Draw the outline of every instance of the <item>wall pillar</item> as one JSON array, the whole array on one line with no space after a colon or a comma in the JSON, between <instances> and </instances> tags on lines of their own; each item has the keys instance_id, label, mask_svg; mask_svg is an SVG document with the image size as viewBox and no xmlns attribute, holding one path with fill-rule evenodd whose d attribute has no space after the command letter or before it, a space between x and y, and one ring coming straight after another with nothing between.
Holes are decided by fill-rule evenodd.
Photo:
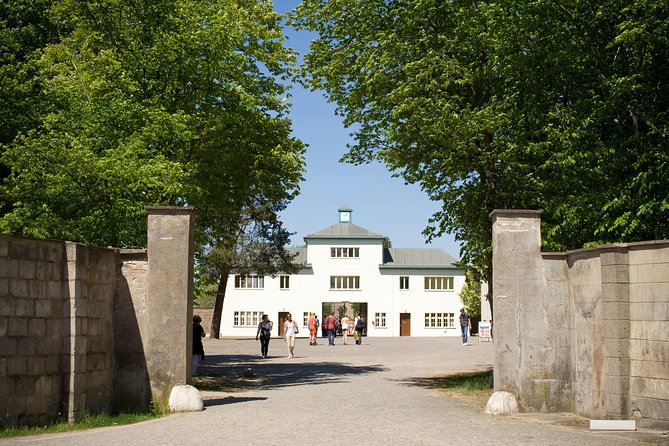
<instances>
[{"instance_id":1,"label":"wall pillar","mask_svg":"<svg viewBox=\"0 0 669 446\"><path fill-rule=\"evenodd\" d=\"M631 415L630 402L630 315L629 290L629 257L627 248L612 246L604 249L601 254L601 268L603 319L603 360L604 400L603 409L605 419L625 419Z\"/></svg>"},{"instance_id":2,"label":"wall pillar","mask_svg":"<svg viewBox=\"0 0 669 446\"><path fill-rule=\"evenodd\" d=\"M147 337L143 341L147 367L153 401L159 407L166 407L172 386L187 384L191 382L192 340L193 264L193 253L194 209L174 207L147 207L148 215L148 262L146 311L147 321Z\"/></svg>"},{"instance_id":3,"label":"wall pillar","mask_svg":"<svg viewBox=\"0 0 669 446\"><path fill-rule=\"evenodd\" d=\"M559 392L560 384L553 374L552 366L555 361L554 353L549 347L546 318L549 317L544 300L545 288L543 265L541 256L540 211L522 210L496 210L491 213L493 224L493 284L494 302L493 309L495 352L494 391L508 391L516 395L521 411L547 411L562 403L552 401Z\"/></svg>"}]
</instances>

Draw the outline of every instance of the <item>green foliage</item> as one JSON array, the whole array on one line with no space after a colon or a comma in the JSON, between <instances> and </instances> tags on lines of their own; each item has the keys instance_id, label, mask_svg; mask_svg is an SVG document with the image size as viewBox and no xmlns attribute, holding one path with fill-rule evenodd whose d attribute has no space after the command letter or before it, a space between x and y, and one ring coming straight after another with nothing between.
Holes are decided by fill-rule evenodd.
<instances>
[{"instance_id":1,"label":"green foliage","mask_svg":"<svg viewBox=\"0 0 669 446\"><path fill-rule=\"evenodd\" d=\"M272 202L292 198L303 174L303 144L290 136L290 122L285 118L287 89L283 84L294 62L294 55L284 47L278 16L269 2L173 0L131 2L124 0L92 3L81 0L59 0L35 5L35 16L15 26L27 34L34 23L45 22L62 33L32 40L33 48L23 56L35 70L23 76L15 75L16 85L41 90L37 98L22 97L35 119L15 124L2 141L2 163L10 169L0 194L2 201L1 232L124 247L145 245L145 205L190 205L198 208L198 242L205 244L222 239L235 225L242 210L260 199ZM2 70L7 70L11 59L3 53ZM0 102L0 113L7 113L10 102ZM2 84L3 96L14 87Z\"/></svg>"},{"instance_id":2,"label":"green foliage","mask_svg":"<svg viewBox=\"0 0 669 446\"><path fill-rule=\"evenodd\" d=\"M493 209L522 208L543 210L543 235L546 249L573 249L593 243L669 238L669 182L664 175L669 161L669 3L646 0L589 2L540 0L531 2L508 1L303 0L292 17L293 26L319 33L306 56L301 79L312 89L322 89L354 132L355 142L343 160L357 164L382 160L394 174L421 186L430 198L443 204L424 232L428 239L450 232L463 243L461 264L474 269L487 281L491 273L491 227L489 215Z\"/></svg>"},{"instance_id":3,"label":"green foliage","mask_svg":"<svg viewBox=\"0 0 669 446\"><path fill-rule=\"evenodd\" d=\"M481 316L481 286L480 277L477 276L474 269L469 269L466 273L466 277L465 284L460 293L460 297L463 303L465 309L470 316Z\"/></svg>"}]
</instances>

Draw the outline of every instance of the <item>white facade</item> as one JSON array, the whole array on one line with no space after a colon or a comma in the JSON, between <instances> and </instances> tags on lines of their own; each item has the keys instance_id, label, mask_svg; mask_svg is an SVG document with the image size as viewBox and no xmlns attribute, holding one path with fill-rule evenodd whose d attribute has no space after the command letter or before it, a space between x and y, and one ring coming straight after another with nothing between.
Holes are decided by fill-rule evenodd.
<instances>
[{"instance_id":1,"label":"white facade","mask_svg":"<svg viewBox=\"0 0 669 446\"><path fill-rule=\"evenodd\" d=\"M260 277L229 276L222 316L221 336L234 337L255 336L261 314L267 314L274 323L273 336L282 336L285 313L289 311L300 326L298 337L308 337L306 318L309 312L316 312L322 324L326 312L333 310L338 317L345 312L352 318L357 311L366 318L367 336L459 336L458 317L462 304L459 294L465 282L464 272L453 264L456 260L440 249L399 249L383 247L385 237L373 233L352 223L350 217L352 210L344 205L340 210L340 223L305 237L306 248L291 248L298 253L297 262L305 264L298 274Z\"/></svg>"}]
</instances>

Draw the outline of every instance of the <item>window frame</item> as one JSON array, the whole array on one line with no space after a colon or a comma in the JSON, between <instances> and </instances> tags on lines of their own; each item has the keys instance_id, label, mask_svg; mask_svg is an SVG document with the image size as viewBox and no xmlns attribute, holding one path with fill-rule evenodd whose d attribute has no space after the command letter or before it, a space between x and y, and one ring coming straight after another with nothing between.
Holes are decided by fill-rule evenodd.
<instances>
[{"instance_id":1,"label":"window frame","mask_svg":"<svg viewBox=\"0 0 669 446\"><path fill-rule=\"evenodd\" d=\"M424 276L424 291L434 292L454 291L454 276Z\"/></svg>"},{"instance_id":2,"label":"window frame","mask_svg":"<svg viewBox=\"0 0 669 446\"><path fill-rule=\"evenodd\" d=\"M330 290L338 291L341 290L360 290L360 276L344 276L330 275Z\"/></svg>"}]
</instances>

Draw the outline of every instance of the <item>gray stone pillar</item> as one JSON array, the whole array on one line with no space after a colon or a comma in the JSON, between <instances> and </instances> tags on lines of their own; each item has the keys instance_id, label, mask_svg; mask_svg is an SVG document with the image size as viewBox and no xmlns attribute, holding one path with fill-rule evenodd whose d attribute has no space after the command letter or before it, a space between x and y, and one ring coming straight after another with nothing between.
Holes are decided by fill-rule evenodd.
<instances>
[{"instance_id":1,"label":"gray stone pillar","mask_svg":"<svg viewBox=\"0 0 669 446\"><path fill-rule=\"evenodd\" d=\"M603 407L605 419L625 419L631 415L630 398L630 325L629 280L629 257L627 248L622 246L604 247L601 257L601 268L603 319L603 359L604 403Z\"/></svg>"},{"instance_id":2,"label":"gray stone pillar","mask_svg":"<svg viewBox=\"0 0 669 446\"><path fill-rule=\"evenodd\" d=\"M495 352L494 391L507 391L516 395L521 411L546 411L546 397L551 391L544 386L551 386L550 381L546 381L549 358L545 347L546 339L544 301L544 280L541 255L540 211L522 210L496 210L491 213L493 225L493 311Z\"/></svg>"},{"instance_id":3,"label":"gray stone pillar","mask_svg":"<svg viewBox=\"0 0 669 446\"><path fill-rule=\"evenodd\" d=\"M147 317L147 339L143 340L147 367L153 401L161 408L167 407L171 390L174 385L191 384L192 337L193 265L193 252L194 210L189 208L167 207L148 207L148 260L146 313Z\"/></svg>"}]
</instances>

